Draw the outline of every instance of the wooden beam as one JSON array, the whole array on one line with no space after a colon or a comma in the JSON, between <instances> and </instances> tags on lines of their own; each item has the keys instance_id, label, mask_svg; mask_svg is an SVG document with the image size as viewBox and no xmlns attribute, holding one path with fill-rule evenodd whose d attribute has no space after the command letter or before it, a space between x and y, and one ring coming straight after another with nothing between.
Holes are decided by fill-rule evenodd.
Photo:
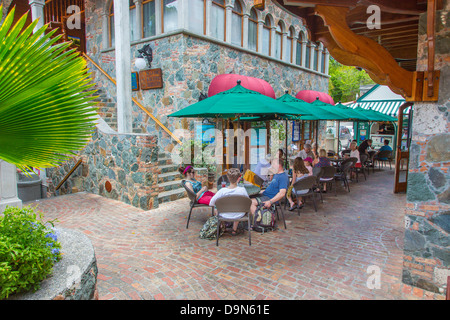
<instances>
[{"instance_id":1,"label":"wooden beam","mask_svg":"<svg viewBox=\"0 0 450 320\"><path fill-rule=\"evenodd\" d=\"M316 14L324 20L324 24L327 26L334 41L341 51L341 54L345 54L351 57L358 66L370 72L373 76L389 86L395 92L401 92L402 96L411 98L412 92L413 73L402 68L398 64L385 48L384 48L376 42L366 37L355 34L348 26L345 19L349 8L326 6L316 6ZM332 51L327 47L334 58L333 51L335 54L338 48L333 47Z\"/></svg>"}]
</instances>

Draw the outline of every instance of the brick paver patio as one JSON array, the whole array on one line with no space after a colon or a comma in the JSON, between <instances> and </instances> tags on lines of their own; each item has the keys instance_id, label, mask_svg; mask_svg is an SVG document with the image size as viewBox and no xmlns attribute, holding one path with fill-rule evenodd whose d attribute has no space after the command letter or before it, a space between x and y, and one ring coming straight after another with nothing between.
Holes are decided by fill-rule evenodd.
<instances>
[{"instance_id":1,"label":"brick paver patio","mask_svg":"<svg viewBox=\"0 0 450 320\"><path fill-rule=\"evenodd\" d=\"M188 199L184 199L163 205L154 210L144 211L122 203L92 194L80 193L42 200L34 203L44 213L46 219L58 219L56 226L75 229L85 233L91 240L95 248L98 265L98 290L100 299L278 299L288 300L297 299L444 299L443 295L438 295L405 285L401 281L402 267L405 195L393 194L393 171L385 170L368 176L367 181L352 182L350 194L339 186L337 198L333 193L326 194L316 213L309 201L298 217L296 212L286 211L287 231L280 222L278 231L264 234L252 232L252 247L248 246L247 232L233 238L228 232L222 236L217 248L214 242L198 238L199 231L210 213L209 209L195 208L187 230ZM367 282L371 275L367 271L370 266L381 269L381 289L368 289Z\"/></svg>"}]
</instances>

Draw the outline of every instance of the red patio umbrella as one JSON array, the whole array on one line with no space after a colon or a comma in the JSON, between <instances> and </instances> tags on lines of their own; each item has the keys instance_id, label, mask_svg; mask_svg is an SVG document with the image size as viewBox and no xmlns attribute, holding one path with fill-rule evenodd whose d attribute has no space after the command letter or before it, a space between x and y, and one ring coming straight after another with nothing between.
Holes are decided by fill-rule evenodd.
<instances>
[{"instance_id":1,"label":"red patio umbrella","mask_svg":"<svg viewBox=\"0 0 450 320\"><path fill-rule=\"evenodd\" d=\"M302 90L297 93L296 98L307 102L310 103L314 102L317 98L318 97L320 101L333 105L335 104L334 101L330 95L326 93L312 90Z\"/></svg>"},{"instance_id":2,"label":"red patio umbrella","mask_svg":"<svg viewBox=\"0 0 450 320\"><path fill-rule=\"evenodd\" d=\"M249 90L255 91L275 99L275 93L272 87L267 81L260 79L252 77L235 74L222 74L217 76L212 80L208 90L208 98L220 92L226 91L236 86L237 81L240 80L243 87Z\"/></svg>"}]
</instances>

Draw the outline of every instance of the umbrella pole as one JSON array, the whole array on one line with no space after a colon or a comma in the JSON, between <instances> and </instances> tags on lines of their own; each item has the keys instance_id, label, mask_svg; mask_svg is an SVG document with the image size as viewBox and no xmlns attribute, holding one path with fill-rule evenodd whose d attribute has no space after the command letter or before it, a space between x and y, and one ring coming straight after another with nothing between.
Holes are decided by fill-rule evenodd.
<instances>
[{"instance_id":1,"label":"umbrella pole","mask_svg":"<svg viewBox=\"0 0 450 320\"><path fill-rule=\"evenodd\" d=\"M286 118L285 123L286 123L285 127L286 129L285 140L285 169L287 169L288 165L287 156L288 158L288 121Z\"/></svg>"},{"instance_id":2,"label":"umbrella pole","mask_svg":"<svg viewBox=\"0 0 450 320\"><path fill-rule=\"evenodd\" d=\"M315 133L315 139L316 141L315 150L316 155L318 151L318 134L319 120L314 121L316 122Z\"/></svg>"},{"instance_id":3,"label":"umbrella pole","mask_svg":"<svg viewBox=\"0 0 450 320\"><path fill-rule=\"evenodd\" d=\"M339 150L340 136L340 122L338 119L337 133L337 137L338 141L337 146L337 154L339 154Z\"/></svg>"}]
</instances>

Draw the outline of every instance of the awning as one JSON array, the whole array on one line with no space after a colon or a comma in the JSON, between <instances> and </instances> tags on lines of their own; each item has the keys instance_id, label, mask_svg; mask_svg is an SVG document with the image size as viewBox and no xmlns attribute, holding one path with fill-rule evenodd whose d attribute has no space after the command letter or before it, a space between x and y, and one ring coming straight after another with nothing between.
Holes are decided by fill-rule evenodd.
<instances>
[{"instance_id":1,"label":"awning","mask_svg":"<svg viewBox=\"0 0 450 320\"><path fill-rule=\"evenodd\" d=\"M273 88L267 81L260 79L252 77L235 74L222 74L213 78L209 87L208 92L208 97L211 97L220 92L226 91L236 86L237 81L240 80L243 87L250 90L255 91L272 98L275 99L275 93Z\"/></svg>"},{"instance_id":2,"label":"awning","mask_svg":"<svg viewBox=\"0 0 450 320\"><path fill-rule=\"evenodd\" d=\"M405 100L396 100L392 101L386 100L388 101L368 101L356 102L352 104L347 105L348 107L355 108L359 107L363 109L376 111L392 117L398 117L398 113L399 107L405 103ZM408 114L411 107L409 107L404 110L404 114Z\"/></svg>"}]
</instances>

